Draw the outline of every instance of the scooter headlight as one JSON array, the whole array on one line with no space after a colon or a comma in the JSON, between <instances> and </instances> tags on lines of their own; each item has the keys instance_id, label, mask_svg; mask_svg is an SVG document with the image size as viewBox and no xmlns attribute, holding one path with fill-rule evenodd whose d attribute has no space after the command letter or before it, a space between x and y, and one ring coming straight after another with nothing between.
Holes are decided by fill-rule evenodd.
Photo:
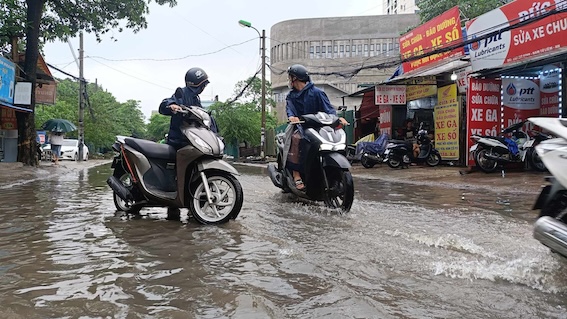
<instances>
[{"instance_id":1,"label":"scooter headlight","mask_svg":"<svg viewBox=\"0 0 567 319\"><path fill-rule=\"evenodd\" d=\"M196 146L201 151L204 153L212 153L212 149L205 141L195 134L191 132L189 132L189 134L192 138L195 143L194 146Z\"/></svg>"}]
</instances>

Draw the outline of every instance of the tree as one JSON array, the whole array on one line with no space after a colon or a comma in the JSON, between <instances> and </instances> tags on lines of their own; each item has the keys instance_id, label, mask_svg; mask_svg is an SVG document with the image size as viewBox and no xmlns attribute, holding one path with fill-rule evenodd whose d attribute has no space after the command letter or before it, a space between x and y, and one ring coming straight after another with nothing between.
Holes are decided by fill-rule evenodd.
<instances>
[{"instance_id":1,"label":"tree","mask_svg":"<svg viewBox=\"0 0 567 319\"><path fill-rule=\"evenodd\" d=\"M420 8L419 13L421 23L424 23L439 15L457 5L458 5L463 16L468 19L472 19L501 6L508 1L502 0L426 0L421 0L416 4Z\"/></svg>"},{"instance_id":2,"label":"tree","mask_svg":"<svg viewBox=\"0 0 567 319\"><path fill-rule=\"evenodd\" d=\"M149 138L155 141L159 141L164 138L165 134L167 134L169 130L170 122L170 117L165 115L157 114L153 114L150 118L149 123L147 126L147 133Z\"/></svg>"},{"instance_id":3,"label":"tree","mask_svg":"<svg viewBox=\"0 0 567 319\"><path fill-rule=\"evenodd\" d=\"M116 135L146 137L146 129L142 112L139 105L138 101L130 100L124 103L119 103L112 94L106 91L101 87L94 84L88 84L87 90L92 111L94 118L86 114L85 119L85 142L91 148L91 152L102 151L109 149L113 143ZM65 80L58 80L56 105L52 106L38 106L36 109L35 126L39 127L47 120L53 118L63 118L77 124L78 112L78 105L79 83L66 78ZM66 134L70 137L76 137L76 132Z\"/></svg>"},{"instance_id":4,"label":"tree","mask_svg":"<svg viewBox=\"0 0 567 319\"><path fill-rule=\"evenodd\" d=\"M220 129L221 134L227 142L232 143L243 142L247 142L253 146L260 146L261 130L261 80L255 77L251 77L244 81L238 82L235 87L235 95L243 97L244 102L239 103L219 102L213 104L210 108L215 119ZM275 107L275 101L269 97L272 95L271 84L266 81L266 105ZM277 120L272 114L266 113L266 129L273 128L276 126Z\"/></svg>"},{"instance_id":5,"label":"tree","mask_svg":"<svg viewBox=\"0 0 567 319\"><path fill-rule=\"evenodd\" d=\"M36 85L36 67L39 55L40 40L45 41L57 39L65 39L75 35L80 31L93 32L99 41L102 35L113 29L123 30L120 23L125 21L125 28L131 29L135 32L147 27L147 22L145 16L149 13L148 5L152 0L122 1L110 1L88 0L79 1L63 0L1 0L0 5L0 42L0 47L5 47L8 39L23 33L26 39L24 74L26 81L31 82L34 89ZM17 112L19 139L18 161L31 166L37 165L37 160L35 156L35 112L27 113ZM167 4L172 7L176 5L176 0L154 0L160 5ZM30 107L33 111L35 107L35 90L32 89L32 103Z\"/></svg>"}]
</instances>

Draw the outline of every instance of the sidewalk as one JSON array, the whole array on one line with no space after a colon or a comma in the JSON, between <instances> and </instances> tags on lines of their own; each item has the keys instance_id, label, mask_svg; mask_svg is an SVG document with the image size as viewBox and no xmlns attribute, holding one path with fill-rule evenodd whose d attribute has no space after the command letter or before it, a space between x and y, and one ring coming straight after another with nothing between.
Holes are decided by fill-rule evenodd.
<instances>
[{"instance_id":1,"label":"sidewalk","mask_svg":"<svg viewBox=\"0 0 567 319\"><path fill-rule=\"evenodd\" d=\"M15 183L22 183L49 178L58 175L66 173L90 168L106 164L111 163L112 159L105 159L101 160L92 160L80 162L70 161L60 161L58 166L50 162L40 162L40 166L36 167L25 166L20 162L0 163L0 189L8 187Z\"/></svg>"}]
</instances>

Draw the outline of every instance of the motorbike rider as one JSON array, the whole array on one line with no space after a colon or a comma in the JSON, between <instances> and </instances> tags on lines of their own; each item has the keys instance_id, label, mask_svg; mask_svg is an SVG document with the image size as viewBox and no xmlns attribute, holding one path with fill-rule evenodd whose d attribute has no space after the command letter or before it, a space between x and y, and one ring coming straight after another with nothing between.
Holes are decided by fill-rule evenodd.
<instances>
[{"instance_id":1,"label":"motorbike rider","mask_svg":"<svg viewBox=\"0 0 567 319\"><path fill-rule=\"evenodd\" d=\"M209 83L208 76L204 70L198 67L193 67L188 70L185 75L185 82L186 86L182 88L177 88L174 94L169 98L164 99L160 104L159 109L159 113L167 116L171 116L169 132L166 139L166 143L172 146L177 150L187 146L189 142L180 130L184 119L180 116L174 116L183 108L179 105L190 106L195 106L202 107L199 95ZM178 220L180 213L179 208L173 207L168 207L168 219ZM218 127L211 116L211 130L219 134Z\"/></svg>"},{"instance_id":2,"label":"motorbike rider","mask_svg":"<svg viewBox=\"0 0 567 319\"><path fill-rule=\"evenodd\" d=\"M320 112L336 115L336 111L331 104L325 92L314 85L311 81L309 73L305 66L298 64L294 64L288 68L288 86L291 90L286 99L286 112L290 123L295 124L299 122L299 117L306 114L313 114ZM302 168L301 163L300 142L303 135L301 128L296 128L291 137L291 142L286 163L286 165L292 172L296 188L303 191L305 187L301 177ZM343 125L349 124L342 116L340 120Z\"/></svg>"},{"instance_id":3,"label":"motorbike rider","mask_svg":"<svg viewBox=\"0 0 567 319\"><path fill-rule=\"evenodd\" d=\"M179 116L172 116L182 109L180 105L189 106L195 106L202 107L199 94L201 94L209 82L207 73L202 69L198 67L193 67L188 70L185 75L185 80L186 86L182 88L177 88L172 97L164 99L159 106L159 113L163 115L171 116L170 123L170 127L167 140L167 144L171 145L177 150L189 144L182 132L181 131L181 126L183 122L183 118ZM211 116L211 130L216 133L219 133L216 123Z\"/></svg>"}]
</instances>

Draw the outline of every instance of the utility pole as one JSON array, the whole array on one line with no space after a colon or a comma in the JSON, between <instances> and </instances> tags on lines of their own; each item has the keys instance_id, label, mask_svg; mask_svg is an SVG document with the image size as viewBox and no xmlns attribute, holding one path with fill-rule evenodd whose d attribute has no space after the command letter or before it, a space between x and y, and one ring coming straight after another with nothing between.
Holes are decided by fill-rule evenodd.
<instances>
[{"instance_id":1,"label":"utility pole","mask_svg":"<svg viewBox=\"0 0 567 319\"><path fill-rule=\"evenodd\" d=\"M84 156L83 152L84 138L84 100L85 84L83 72L84 71L83 58L83 34L84 33L80 32L79 37L80 42L79 55L79 78L80 83L79 92L79 109L78 116L79 114L78 125L78 161L82 161Z\"/></svg>"},{"instance_id":2,"label":"utility pole","mask_svg":"<svg viewBox=\"0 0 567 319\"><path fill-rule=\"evenodd\" d=\"M261 67L262 73L261 86L261 155L261 159L265 161L266 140L265 136L266 130L266 82L265 77L266 55L265 38L266 40L265 34L265 30L262 30L261 43L262 69Z\"/></svg>"}]
</instances>

